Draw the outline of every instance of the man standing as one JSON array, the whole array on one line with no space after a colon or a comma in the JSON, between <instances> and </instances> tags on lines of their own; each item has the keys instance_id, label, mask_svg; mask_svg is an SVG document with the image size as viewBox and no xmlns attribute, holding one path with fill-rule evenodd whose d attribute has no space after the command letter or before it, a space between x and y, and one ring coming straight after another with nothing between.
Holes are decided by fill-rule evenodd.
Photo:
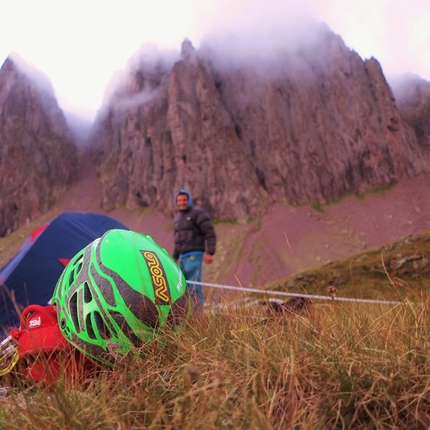
<instances>
[{"instance_id":1,"label":"man standing","mask_svg":"<svg viewBox=\"0 0 430 430\"><path fill-rule=\"evenodd\" d=\"M187 190L181 189L175 195L175 205L179 210L174 219L174 248L173 257L177 262L179 258L179 266L187 281L191 281L202 282L202 263L211 264L215 253L216 245L216 236L214 228L207 213L204 210L192 207L192 196ZM188 288L195 293L201 306L204 306L204 298L201 284L188 284Z\"/></svg>"}]
</instances>

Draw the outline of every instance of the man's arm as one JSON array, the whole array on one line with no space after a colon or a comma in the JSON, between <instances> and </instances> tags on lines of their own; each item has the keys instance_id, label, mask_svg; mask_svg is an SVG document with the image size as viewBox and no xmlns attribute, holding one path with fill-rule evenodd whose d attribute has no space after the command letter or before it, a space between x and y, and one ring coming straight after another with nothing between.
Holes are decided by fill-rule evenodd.
<instances>
[{"instance_id":1,"label":"man's arm","mask_svg":"<svg viewBox=\"0 0 430 430\"><path fill-rule=\"evenodd\" d=\"M215 230L208 215L204 210L199 215L198 219L198 223L197 225L203 235L205 242L206 246L205 263L209 264L212 262L216 249L216 235Z\"/></svg>"},{"instance_id":2,"label":"man's arm","mask_svg":"<svg viewBox=\"0 0 430 430\"><path fill-rule=\"evenodd\" d=\"M174 233L174 249L172 255L173 258L175 262L178 262L179 258L180 251L179 250L179 246L177 242L177 233L179 229L178 225L179 223L179 214L176 214L173 221Z\"/></svg>"}]
</instances>

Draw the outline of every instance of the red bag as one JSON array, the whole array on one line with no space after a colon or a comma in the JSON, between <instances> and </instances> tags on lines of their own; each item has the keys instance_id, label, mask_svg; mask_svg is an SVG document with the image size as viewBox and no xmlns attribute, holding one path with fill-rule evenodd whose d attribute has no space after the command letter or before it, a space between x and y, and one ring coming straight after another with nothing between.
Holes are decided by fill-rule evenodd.
<instances>
[{"instance_id":1,"label":"red bag","mask_svg":"<svg viewBox=\"0 0 430 430\"><path fill-rule=\"evenodd\" d=\"M42 381L52 383L56 382L62 374L70 381L76 381L84 376L86 372L94 368L95 364L66 340L59 329L57 319L55 307L51 306L30 305L22 312L19 329L15 328L11 330L11 338L16 341L18 354L17 365L18 371L36 381Z\"/></svg>"},{"instance_id":2,"label":"red bag","mask_svg":"<svg viewBox=\"0 0 430 430\"><path fill-rule=\"evenodd\" d=\"M66 340L59 329L57 321L55 306L48 306L44 307L39 305L30 305L22 312L20 320L20 329L11 329L11 335L18 343L18 350L20 358L24 357L30 354L41 353L45 353L60 349L66 349L72 347Z\"/></svg>"}]
</instances>

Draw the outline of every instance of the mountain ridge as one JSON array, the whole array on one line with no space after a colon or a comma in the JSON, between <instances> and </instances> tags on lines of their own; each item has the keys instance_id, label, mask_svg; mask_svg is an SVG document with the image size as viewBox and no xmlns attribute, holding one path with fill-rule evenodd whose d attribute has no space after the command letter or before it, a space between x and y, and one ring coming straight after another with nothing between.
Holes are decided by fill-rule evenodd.
<instances>
[{"instance_id":1,"label":"mountain ridge","mask_svg":"<svg viewBox=\"0 0 430 430\"><path fill-rule=\"evenodd\" d=\"M135 68L105 108L92 132L94 160L102 181L102 205L110 209L124 205L131 208L152 206L170 215L174 209L170 196L174 189L189 188L203 207L214 217L243 219L261 215L275 202L284 201L294 204L324 203L345 194L360 194L376 187L387 186L427 171L429 167L428 155L417 138L416 131L399 114L394 96L376 59L363 60L346 46L340 38L323 25L297 49L281 51L277 57L262 60L259 64L227 58L225 52L203 47L196 51L189 40L183 41L181 56L171 67L157 60L142 63ZM154 72L162 67L159 78L154 81Z\"/></svg>"}]
</instances>

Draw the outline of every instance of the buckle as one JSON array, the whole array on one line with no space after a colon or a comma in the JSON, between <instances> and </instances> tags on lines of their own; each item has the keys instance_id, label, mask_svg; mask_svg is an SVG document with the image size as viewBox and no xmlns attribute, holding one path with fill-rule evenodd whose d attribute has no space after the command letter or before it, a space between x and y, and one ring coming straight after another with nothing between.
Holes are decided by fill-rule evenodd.
<instances>
[{"instance_id":1,"label":"buckle","mask_svg":"<svg viewBox=\"0 0 430 430\"><path fill-rule=\"evenodd\" d=\"M16 364L19 358L19 355L17 345L12 336L8 336L7 338L3 340L0 344L0 377L10 372Z\"/></svg>"}]
</instances>

